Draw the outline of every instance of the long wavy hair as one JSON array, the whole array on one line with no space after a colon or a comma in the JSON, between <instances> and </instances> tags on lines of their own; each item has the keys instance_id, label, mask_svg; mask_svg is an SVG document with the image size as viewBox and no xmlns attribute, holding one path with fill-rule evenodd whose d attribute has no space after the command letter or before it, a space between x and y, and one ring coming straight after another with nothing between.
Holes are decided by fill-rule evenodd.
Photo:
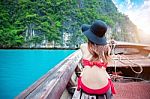
<instances>
[{"instance_id":1,"label":"long wavy hair","mask_svg":"<svg viewBox=\"0 0 150 99\"><path fill-rule=\"evenodd\" d=\"M109 46L110 45L99 45L94 43L89 40L88 41L88 48L89 52L93 55L91 60L89 61L101 61L105 63L109 63L108 62L110 59L110 54L111 50Z\"/></svg>"}]
</instances>

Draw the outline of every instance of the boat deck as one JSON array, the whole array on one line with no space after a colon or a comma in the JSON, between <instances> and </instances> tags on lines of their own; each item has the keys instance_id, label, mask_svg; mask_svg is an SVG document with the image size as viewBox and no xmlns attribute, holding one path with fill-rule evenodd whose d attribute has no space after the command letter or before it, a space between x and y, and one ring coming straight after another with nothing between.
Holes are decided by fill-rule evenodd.
<instances>
[{"instance_id":1,"label":"boat deck","mask_svg":"<svg viewBox=\"0 0 150 99\"><path fill-rule=\"evenodd\" d=\"M114 95L114 98L117 99L150 99L150 83L140 82L135 82L123 83L115 82L114 85L116 89L117 93L117 94Z\"/></svg>"}]
</instances>

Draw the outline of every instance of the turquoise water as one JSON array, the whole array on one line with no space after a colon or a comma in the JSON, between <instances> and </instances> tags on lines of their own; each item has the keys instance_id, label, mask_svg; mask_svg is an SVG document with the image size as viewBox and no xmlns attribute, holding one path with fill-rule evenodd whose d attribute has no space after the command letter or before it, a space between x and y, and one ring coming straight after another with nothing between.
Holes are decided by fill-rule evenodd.
<instances>
[{"instance_id":1,"label":"turquoise water","mask_svg":"<svg viewBox=\"0 0 150 99\"><path fill-rule=\"evenodd\" d=\"M0 99L12 99L29 86L52 68L58 63L62 60L69 55L75 51L73 50L0 50Z\"/></svg>"}]
</instances>

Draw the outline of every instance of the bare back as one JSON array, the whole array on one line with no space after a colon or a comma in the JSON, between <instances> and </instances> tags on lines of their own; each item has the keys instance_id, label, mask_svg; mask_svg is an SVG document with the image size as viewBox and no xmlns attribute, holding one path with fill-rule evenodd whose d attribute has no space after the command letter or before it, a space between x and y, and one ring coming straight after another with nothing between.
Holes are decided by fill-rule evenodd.
<instances>
[{"instance_id":1,"label":"bare back","mask_svg":"<svg viewBox=\"0 0 150 99\"><path fill-rule=\"evenodd\" d=\"M104 87L108 84L108 80L109 76L107 72L106 73L106 68L104 67L99 67L95 65L91 67L90 66L86 66L84 67L81 75L82 76L82 80L81 78L83 84L92 89L99 89ZM88 49L88 44L86 43L84 44L81 45L82 56L83 54L82 58L87 60L91 60L92 56L92 53L91 55Z\"/></svg>"}]
</instances>

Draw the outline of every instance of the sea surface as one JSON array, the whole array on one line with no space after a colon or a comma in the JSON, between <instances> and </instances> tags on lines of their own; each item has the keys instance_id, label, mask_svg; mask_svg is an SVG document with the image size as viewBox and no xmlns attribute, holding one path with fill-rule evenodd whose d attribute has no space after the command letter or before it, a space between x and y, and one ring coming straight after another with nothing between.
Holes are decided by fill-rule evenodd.
<instances>
[{"instance_id":1,"label":"sea surface","mask_svg":"<svg viewBox=\"0 0 150 99\"><path fill-rule=\"evenodd\" d=\"M13 99L21 92L27 88L32 84L46 73L61 61L75 51L76 50L0 50L0 99Z\"/></svg>"}]
</instances>

